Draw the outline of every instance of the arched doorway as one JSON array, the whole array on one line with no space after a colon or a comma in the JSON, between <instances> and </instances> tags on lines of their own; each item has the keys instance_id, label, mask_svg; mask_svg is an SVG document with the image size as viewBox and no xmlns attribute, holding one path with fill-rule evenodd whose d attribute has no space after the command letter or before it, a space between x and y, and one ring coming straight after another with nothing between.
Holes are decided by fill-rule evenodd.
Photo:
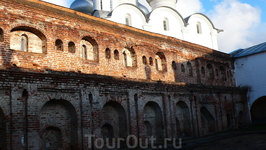
<instances>
[{"instance_id":1,"label":"arched doorway","mask_svg":"<svg viewBox=\"0 0 266 150\"><path fill-rule=\"evenodd\" d=\"M191 131L190 116L189 109L185 102L181 101L179 101L176 105L176 117L179 122L180 123L176 125L179 126L179 131L176 132L180 134L177 136L189 136L191 135Z\"/></svg>"},{"instance_id":2,"label":"arched doorway","mask_svg":"<svg viewBox=\"0 0 266 150\"><path fill-rule=\"evenodd\" d=\"M144 110L144 121L145 125L146 137L150 137L151 135L156 138L157 141L161 141L164 136L164 131L163 133L164 128L163 123L162 113L161 109L157 103L153 102L149 102L145 105Z\"/></svg>"},{"instance_id":3,"label":"arched doorway","mask_svg":"<svg viewBox=\"0 0 266 150\"><path fill-rule=\"evenodd\" d=\"M103 135L101 136L106 137L111 136L117 138L119 137L126 138L127 134L127 120L126 113L123 107L118 103L114 101L110 101L105 104L102 110L102 124L101 131Z\"/></svg>"},{"instance_id":4,"label":"arched doorway","mask_svg":"<svg viewBox=\"0 0 266 150\"><path fill-rule=\"evenodd\" d=\"M204 135L210 133L215 132L215 120L214 118L208 110L204 107L203 106L200 110L201 114L201 121L202 127L202 131Z\"/></svg>"},{"instance_id":5,"label":"arched doorway","mask_svg":"<svg viewBox=\"0 0 266 150\"><path fill-rule=\"evenodd\" d=\"M78 134L77 119L77 115L74 107L72 104L65 100L51 100L44 104L44 105L41 110L40 115L40 124L42 144L42 149L78 149Z\"/></svg>"},{"instance_id":6,"label":"arched doorway","mask_svg":"<svg viewBox=\"0 0 266 150\"><path fill-rule=\"evenodd\" d=\"M251 111L250 109L252 121L254 123L266 123L266 96L264 96L259 98L252 104Z\"/></svg>"},{"instance_id":7,"label":"arched doorway","mask_svg":"<svg viewBox=\"0 0 266 150\"><path fill-rule=\"evenodd\" d=\"M5 116L1 108L0 109L0 150L5 150L6 148L6 125Z\"/></svg>"}]
</instances>

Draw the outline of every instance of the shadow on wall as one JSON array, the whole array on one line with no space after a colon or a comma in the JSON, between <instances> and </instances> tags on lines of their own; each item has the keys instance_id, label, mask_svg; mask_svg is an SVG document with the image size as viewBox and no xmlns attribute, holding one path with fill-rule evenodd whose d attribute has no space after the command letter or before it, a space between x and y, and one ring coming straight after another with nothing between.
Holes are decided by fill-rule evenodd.
<instances>
[{"instance_id":1,"label":"shadow on wall","mask_svg":"<svg viewBox=\"0 0 266 150\"><path fill-rule=\"evenodd\" d=\"M0 109L0 150L4 150L6 149L6 145L7 141L6 136L7 131L6 130L6 121L5 116L1 108Z\"/></svg>"},{"instance_id":2,"label":"shadow on wall","mask_svg":"<svg viewBox=\"0 0 266 150\"><path fill-rule=\"evenodd\" d=\"M54 149L58 148L67 149L79 149L78 146L78 126L76 110L72 104L65 100L51 100L44 104L44 105L41 110L40 115L40 125L42 144L42 149L49 149L53 148Z\"/></svg>"},{"instance_id":3,"label":"shadow on wall","mask_svg":"<svg viewBox=\"0 0 266 150\"><path fill-rule=\"evenodd\" d=\"M252 105L250 110L252 121L255 124L261 124L266 123L266 96L264 96L259 98L255 101L254 101Z\"/></svg>"}]
</instances>

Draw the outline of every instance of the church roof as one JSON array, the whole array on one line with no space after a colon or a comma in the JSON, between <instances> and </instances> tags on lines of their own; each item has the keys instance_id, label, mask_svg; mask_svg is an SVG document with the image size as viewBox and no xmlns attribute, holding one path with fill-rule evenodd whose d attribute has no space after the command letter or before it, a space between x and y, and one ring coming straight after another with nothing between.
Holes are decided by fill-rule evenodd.
<instances>
[{"instance_id":1,"label":"church roof","mask_svg":"<svg viewBox=\"0 0 266 150\"><path fill-rule=\"evenodd\" d=\"M251 55L263 52L266 52L266 42L262 43L248 48L243 49L239 49L234 51L230 53L231 57L237 58Z\"/></svg>"}]
</instances>

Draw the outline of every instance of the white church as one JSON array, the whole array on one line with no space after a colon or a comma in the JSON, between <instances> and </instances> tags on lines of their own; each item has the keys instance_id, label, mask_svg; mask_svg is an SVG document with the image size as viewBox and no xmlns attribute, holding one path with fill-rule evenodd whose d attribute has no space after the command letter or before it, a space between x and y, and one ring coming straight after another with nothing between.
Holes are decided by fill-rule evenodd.
<instances>
[{"instance_id":1,"label":"white church","mask_svg":"<svg viewBox=\"0 0 266 150\"><path fill-rule=\"evenodd\" d=\"M70 8L87 14L102 18L119 23L134 27L140 29L165 35L173 37L193 43L201 45L218 51L217 35L221 30L215 28L213 24L208 17L204 15L199 13L193 14L186 18L182 17L176 8L177 0L147 0L147 1L151 8L151 11L141 4L136 0L76 0L71 4Z\"/></svg>"}]
</instances>

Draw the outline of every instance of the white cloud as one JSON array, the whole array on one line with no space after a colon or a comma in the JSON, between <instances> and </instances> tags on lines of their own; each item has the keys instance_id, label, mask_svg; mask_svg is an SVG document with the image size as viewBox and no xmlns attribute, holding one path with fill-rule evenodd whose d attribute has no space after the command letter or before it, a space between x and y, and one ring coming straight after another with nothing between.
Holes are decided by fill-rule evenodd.
<instances>
[{"instance_id":1,"label":"white cloud","mask_svg":"<svg viewBox=\"0 0 266 150\"><path fill-rule=\"evenodd\" d=\"M220 29L222 29L225 31L218 35L219 50L225 52L231 52L235 50L240 48L244 48L260 43L263 39L257 37L262 37L258 31L261 26L261 21L260 17L261 13L261 10L248 4L239 2L238 0L224 0L215 6L214 10L210 11L209 15L215 26Z\"/></svg>"},{"instance_id":2,"label":"white cloud","mask_svg":"<svg viewBox=\"0 0 266 150\"><path fill-rule=\"evenodd\" d=\"M178 0L176 7L177 5L177 11L185 18L195 13L202 12L204 11L202 4L200 1L201 0Z\"/></svg>"},{"instance_id":3,"label":"white cloud","mask_svg":"<svg viewBox=\"0 0 266 150\"><path fill-rule=\"evenodd\" d=\"M69 7L70 6L69 3L74 0L41 0L44 1L55 4L60 6Z\"/></svg>"}]
</instances>

